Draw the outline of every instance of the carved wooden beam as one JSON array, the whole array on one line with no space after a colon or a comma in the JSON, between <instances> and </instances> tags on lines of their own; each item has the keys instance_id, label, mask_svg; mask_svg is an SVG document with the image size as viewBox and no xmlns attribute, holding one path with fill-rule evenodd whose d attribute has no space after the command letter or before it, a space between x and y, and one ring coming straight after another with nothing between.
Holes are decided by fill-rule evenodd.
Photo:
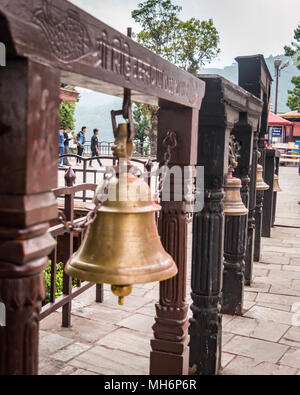
<instances>
[{"instance_id":1,"label":"carved wooden beam","mask_svg":"<svg viewBox=\"0 0 300 395\"><path fill-rule=\"evenodd\" d=\"M23 56L33 59L37 62L60 69L62 82L68 83L74 86L82 86L109 94L123 97L123 88L132 89L132 96L134 100L152 104L156 104L165 101L199 109L203 96L203 83L189 73L183 71L137 43L133 40L122 34L65 0L5 0L0 0L0 31L4 31L4 25L9 25L10 37L0 36L1 41L7 46L8 54Z\"/></svg>"}]
</instances>

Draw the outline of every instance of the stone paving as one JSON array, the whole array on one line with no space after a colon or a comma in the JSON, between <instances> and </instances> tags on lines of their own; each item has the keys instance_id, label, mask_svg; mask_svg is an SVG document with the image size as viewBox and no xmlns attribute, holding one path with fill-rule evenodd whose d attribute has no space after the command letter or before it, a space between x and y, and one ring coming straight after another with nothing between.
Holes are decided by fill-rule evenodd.
<instances>
[{"instance_id":1,"label":"stone paving","mask_svg":"<svg viewBox=\"0 0 300 395\"><path fill-rule=\"evenodd\" d=\"M272 239L263 238L262 261L254 264L254 280L251 287L246 287L243 316L223 316L223 334L222 375L254 374L275 375L300 375L300 206L296 204L300 197L300 181L296 168L281 168L280 184L283 191L278 197L277 225L299 226L295 228L277 226L272 232ZM152 336L151 328L154 322L154 304L158 297L158 283L141 285L135 285L131 296L127 297L123 307L118 306L116 298L109 292L109 287L105 285L105 301L101 304L95 303L95 288L91 289L73 301L72 320L72 328L68 329L61 328L61 312L57 312L41 322L40 339L40 374L78 375L97 374L129 375L148 374L149 366L150 340ZM190 303L190 290L188 284L187 299Z\"/></svg>"}]
</instances>

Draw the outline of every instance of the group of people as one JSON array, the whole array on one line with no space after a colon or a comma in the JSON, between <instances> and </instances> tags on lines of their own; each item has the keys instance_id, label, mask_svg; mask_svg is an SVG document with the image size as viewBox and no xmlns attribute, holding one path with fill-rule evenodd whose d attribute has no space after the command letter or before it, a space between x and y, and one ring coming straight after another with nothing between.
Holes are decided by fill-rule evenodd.
<instances>
[{"instance_id":1,"label":"group of people","mask_svg":"<svg viewBox=\"0 0 300 395\"><path fill-rule=\"evenodd\" d=\"M77 164L81 163L80 157L82 157L84 149L84 146L86 142L86 135L87 129L85 126L81 128L81 130L76 136L72 136L71 131L69 127L65 129L62 126L59 130L59 156L60 154L59 163L59 167L66 166L70 166L70 164L67 157L61 158L61 156L68 154L69 150L70 141L74 140L77 146L77 155L79 156L76 161ZM92 157L99 156L99 143L98 138L99 130L94 128L93 135L91 141L91 147ZM102 166L102 163L100 159L97 159L99 165ZM91 160L88 166L93 167Z\"/></svg>"}]
</instances>

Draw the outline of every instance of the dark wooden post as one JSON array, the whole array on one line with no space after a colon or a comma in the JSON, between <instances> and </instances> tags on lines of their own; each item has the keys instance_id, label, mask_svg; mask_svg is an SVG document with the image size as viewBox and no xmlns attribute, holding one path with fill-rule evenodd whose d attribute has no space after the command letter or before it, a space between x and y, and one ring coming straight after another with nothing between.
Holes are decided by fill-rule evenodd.
<instances>
[{"instance_id":1,"label":"dark wooden post","mask_svg":"<svg viewBox=\"0 0 300 395\"><path fill-rule=\"evenodd\" d=\"M194 213L193 232L192 263L192 307L193 316L190 322L190 364L191 372L204 375L208 374L212 375L218 373L221 362L221 337L222 331L221 304L221 295L223 271L224 237L224 217L223 202L224 192L223 188L225 176L228 170L229 136L235 125L241 136L247 136L251 142L251 129L246 123L247 118L240 117L240 113L247 113L249 109L258 117L261 110L261 102L244 90L219 76L211 75L202 75L198 76L206 83L206 94L200 110L198 140L198 155L197 166L204 166L204 175L205 202L203 211ZM242 171L243 165L240 170L243 174L245 190L247 190L247 172ZM248 155L247 170L249 167L249 153ZM244 150L251 149L251 143L249 147ZM237 124L240 119L241 124Z\"/></svg>"},{"instance_id":2,"label":"dark wooden post","mask_svg":"<svg viewBox=\"0 0 300 395\"><path fill-rule=\"evenodd\" d=\"M73 255L73 244L74 236L73 232L69 232L64 234L63 244L64 254L64 268L72 253ZM74 194L69 195L65 195L65 212L66 220L72 222L74 221ZM62 327L68 328L71 327L71 317L72 299L70 298L67 304L62 307ZM72 278L67 275L64 270L63 277L63 295L71 295L72 291ZM65 175L65 184L67 187L71 187L75 184L76 177L75 173L70 166Z\"/></svg>"},{"instance_id":3,"label":"dark wooden post","mask_svg":"<svg viewBox=\"0 0 300 395\"><path fill-rule=\"evenodd\" d=\"M274 191L273 193L274 186L275 164L275 159L276 151L273 149L267 149L266 152L265 171L264 178L265 182L269 185L269 190L265 191L264 196L263 214L262 229L262 237L271 237L272 220L273 214L273 205Z\"/></svg>"},{"instance_id":4,"label":"dark wooden post","mask_svg":"<svg viewBox=\"0 0 300 395\"><path fill-rule=\"evenodd\" d=\"M246 239L247 215L233 216L227 216L226 214L225 219L224 257L223 289L222 290L222 313L232 315L242 315L243 310L244 290L244 280L246 243L245 244Z\"/></svg>"},{"instance_id":5,"label":"dark wooden post","mask_svg":"<svg viewBox=\"0 0 300 395\"><path fill-rule=\"evenodd\" d=\"M271 90L272 78L269 70L265 62L263 55L256 55L252 56L236 57L239 69L239 85L251 93L258 98L263 101L263 107L260 125L257 135L254 136L254 144L250 188L249 214L248 217L248 228L247 247L245 261L245 285L251 285L254 255L256 247L256 255L259 254L257 250L261 243L261 237L260 226L256 230L256 219L260 224L261 220L260 215L261 215L260 206L256 207L256 175L258 159L257 158L257 149L262 153L260 163L264 169L265 157L264 139L267 132L268 123L269 103L271 95Z\"/></svg>"},{"instance_id":6,"label":"dark wooden post","mask_svg":"<svg viewBox=\"0 0 300 395\"><path fill-rule=\"evenodd\" d=\"M243 308L245 262L247 233L248 229L248 215L232 216L226 214L225 221L224 258L224 262L222 312L224 314L236 314L241 315ZM248 122L247 113L240 113L240 120L235 126L232 132L240 146L238 165L234 172L234 177L240 178L242 182L241 197L246 208L249 208L249 190L250 176L252 161L253 134L251 125Z\"/></svg>"},{"instance_id":7,"label":"dark wooden post","mask_svg":"<svg viewBox=\"0 0 300 395\"><path fill-rule=\"evenodd\" d=\"M259 132L255 131L253 140L253 144L252 165L250 174L249 197L249 203L248 224L246 244L245 267L244 279L245 285L251 285L253 274L253 267L255 246L255 242L258 242L260 246L260 238L255 236L256 234L256 204L257 194L256 187L257 175L258 153L258 133ZM260 226L259 229L259 234L261 234Z\"/></svg>"},{"instance_id":8,"label":"dark wooden post","mask_svg":"<svg viewBox=\"0 0 300 395\"><path fill-rule=\"evenodd\" d=\"M6 308L6 327L0 327L0 374L21 375L19 374L38 374L39 314L41 303L45 296L43 270L48 263L48 257L56 243L47 231L49 227L48 221L57 217L57 203L51 189L57 187L59 96L59 73L54 70L24 59L16 59L7 61L7 67L0 68L0 97L6 99L0 101L0 143L1 149L0 166L0 298Z\"/></svg>"},{"instance_id":9,"label":"dark wooden post","mask_svg":"<svg viewBox=\"0 0 300 395\"><path fill-rule=\"evenodd\" d=\"M204 166L204 180L205 196L204 209L194 214L193 227L192 270L192 296L193 302L191 306L193 317L190 321L190 367L192 373L201 374L217 374L221 363L222 318L220 312L220 305L223 263L224 217L222 200L224 196L223 186L224 178L228 165L229 138L230 130L237 120L227 118L223 94L223 78L214 76L210 77L200 76L206 83L206 94L200 112L198 138L198 166Z\"/></svg>"},{"instance_id":10,"label":"dark wooden post","mask_svg":"<svg viewBox=\"0 0 300 395\"><path fill-rule=\"evenodd\" d=\"M187 211L183 191L181 201L174 201L174 183L171 183L171 202L163 201L159 222L160 233L163 245L172 256L178 267L178 275L173 279L160 283L160 299L156 306L156 322L153 327L154 337L151 341L152 350L150 358L150 374L166 375L167 374L184 375L188 374L189 349L188 345L189 341L188 330L189 325L188 318L188 305L186 301L187 230ZM172 159L169 166L179 165L184 175L183 166L196 165L197 147L198 110L191 109L162 107L158 114L158 161L162 166L164 162L164 155L166 149L162 143L169 130L175 131L177 136L177 148L172 151ZM184 184L183 178L180 183Z\"/></svg>"},{"instance_id":11,"label":"dark wooden post","mask_svg":"<svg viewBox=\"0 0 300 395\"><path fill-rule=\"evenodd\" d=\"M274 191L273 202L272 222L272 227L276 226L275 225L276 216L277 200L277 192ZM276 150L275 157L275 173L279 178L280 162L280 152Z\"/></svg>"},{"instance_id":12,"label":"dark wooden post","mask_svg":"<svg viewBox=\"0 0 300 395\"><path fill-rule=\"evenodd\" d=\"M256 201L255 220L256 224L255 229L255 239L254 258L255 262L259 262L261 257L261 248L260 237L259 237L262 233L262 218L263 204L265 191L263 190L257 190L256 193ZM251 276L248 277L252 278L252 273L251 271Z\"/></svg>"}]
</instances>

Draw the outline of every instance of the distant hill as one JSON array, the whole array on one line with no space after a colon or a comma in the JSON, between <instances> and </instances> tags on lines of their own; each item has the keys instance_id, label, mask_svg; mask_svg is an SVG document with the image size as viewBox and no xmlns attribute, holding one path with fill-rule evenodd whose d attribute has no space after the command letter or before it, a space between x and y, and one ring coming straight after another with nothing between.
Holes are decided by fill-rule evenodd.
<instances>
[{"instance_id":1,"label":"distant hill","mask_svg":"<svg viewBox=\"0 0 300 395\"><path fill-rule=\"evenodd\" d=\"M300 71L292 62L291 58L282 55L276 56L270 56L267 58L265 58L267 65L270 71L272 77L274 81L272 85L272 98L273 110L275 103L275 70L274 63L275 59L280 58L284 63L288 60L290 60L290 65L286 68L281 71L279 82L278 107L278 113L284 113L290 111L286 104L288 95L288 90L293 89L294 85L290 82L293 76L300 75ZM201 73L214 74L218 74L231 81L237 84L238 82L238 67L237 63L234 63L230 66L228 66L223 69L212 68L208 68L201 70Z\"/></svg>"},{"instance_id":2,"label":"distant hill","mask_svg":"<svg viewBox=\"0 0 300 395\"><path fill-rule=\"evenodd\" d=\"M88 129L87 139L90 140L93 128L98 128L100 131L99 141L113 141L113 135L110 114L111 110L117 110L122 108L122 100L118 98L100 93L81 88L77 88L80 94L80 102L77 104L75 113L76 123L76 131L80 130L82 126L86 126ZM293 88L291 82L292 76L300 75L300 71L291 61L288 67L282 70L279 83L278 111L282 113L289 111L289 109L286 105L288 95L287 91ZM237 62L223 69L211 68L206 68L200 71L204 74L218 74L231 81L238 84L238 69ZM284 62L290 59L283 55L266 57L266 62L272 77L275 80L274 60L279 57ZM275 90L275 81L272 87L272 103L274 106Z\"/></svg>"}]
</instances>

